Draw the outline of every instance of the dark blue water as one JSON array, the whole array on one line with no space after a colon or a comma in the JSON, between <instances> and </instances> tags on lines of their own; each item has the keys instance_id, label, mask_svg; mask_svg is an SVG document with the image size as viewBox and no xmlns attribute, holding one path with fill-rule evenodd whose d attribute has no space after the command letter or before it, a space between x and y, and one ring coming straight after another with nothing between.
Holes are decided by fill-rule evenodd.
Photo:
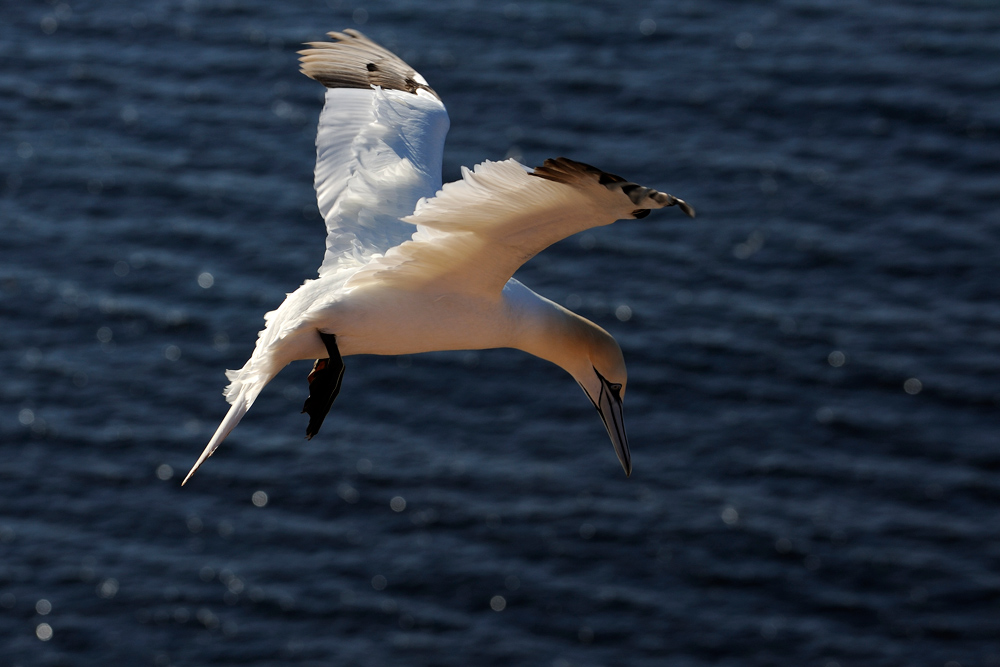
<instances>
[{"instance_id":1,"label":"dark blue water","mask_svg":"<svg viewBox=\"0 0 1000 667\"><path fill-rule=\"evenodd\" d=\"M1000 663L1000 11L994 2L728 2L717 0L636 3L284 2L241 0L4 2L0 12L0 665L543 665L995 666ZM311 186L321 87L297 73L298 44L353 25L393 48L420 70L448 104L453 126L445 154L446 181L464 165L515 154L531 165L562 154L685 198L699 210L695 223L670 210L563 241L520 270L520 280L609 329L621 342L631 371L626 410L636 472L625 480L598 417L569 375L510 350L348 360L344 389L318 438L303 441L306 363L287 369L264 393L245 421L186 488L178 485L225 411L223 370L242 366L268 311L317 269L325 237Z\"/></svg>"}]
</instances>

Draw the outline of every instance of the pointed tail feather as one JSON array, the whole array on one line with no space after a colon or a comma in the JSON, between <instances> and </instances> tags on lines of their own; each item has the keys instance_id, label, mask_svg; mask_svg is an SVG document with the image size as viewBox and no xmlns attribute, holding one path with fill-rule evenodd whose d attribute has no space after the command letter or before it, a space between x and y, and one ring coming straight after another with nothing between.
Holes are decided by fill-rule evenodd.
<instances>
[{"instance_id":1,"label":"pointed tail feather","mask_svg":"<svg viewBox=\"0 0 1000 667\"><path fill-rule=\"evenodd\" d=\"M237 385L238 380L233 382L230 389L238 386L238 393L234 396L227 391L227 398L232 404L229 410L201 455L181 484L183 486L199 468L212 454L220 444L238 424L250 408L262 389L275 375L269 375L264 377L260 377L250 382L242 382Z\"/></svg>"}]
</instances>

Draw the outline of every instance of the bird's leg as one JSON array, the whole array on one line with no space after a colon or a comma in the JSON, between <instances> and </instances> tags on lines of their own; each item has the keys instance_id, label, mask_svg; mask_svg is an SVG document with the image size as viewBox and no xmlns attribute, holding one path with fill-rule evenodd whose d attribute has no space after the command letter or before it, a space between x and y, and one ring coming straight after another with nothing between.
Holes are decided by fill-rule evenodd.
<instances>
[{"instance_id":1,"label":"bird's leg","mask_svg":"<svg viewBox=\"0 0 1000 667\"><path fill-rule=\"evenodd\" d=\"M329 354L329 358L316 360L314 367L308 377L310 394L306 400L302 412L309 414L310 419L306 432L306 439L310 439L317 434L334 401L339 393L345 367L338 349L335 335L318 332Z\"/></svg>"}]
</instances>

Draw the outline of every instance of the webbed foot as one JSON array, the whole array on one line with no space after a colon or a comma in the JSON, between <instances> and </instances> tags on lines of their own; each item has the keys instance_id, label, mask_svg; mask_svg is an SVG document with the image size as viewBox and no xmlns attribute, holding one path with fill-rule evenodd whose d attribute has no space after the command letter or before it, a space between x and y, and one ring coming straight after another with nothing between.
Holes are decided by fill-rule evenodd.
<instances>
[{"instance_id":1,"label":"webbed foot","mask_svg":"<svg viewBox=\"0 0 1000 667\"><path fill-rule=\"evenodd\" d=\"M310 439L319 432L321 426L340 390L345 367L337 347L335 335L318 332L329 354L329 358L316 360L313 368L308 377L310 393L304 404L302 412L309 414L310 420L306 430L306 439Z\"/></svg>"}]
</instances>

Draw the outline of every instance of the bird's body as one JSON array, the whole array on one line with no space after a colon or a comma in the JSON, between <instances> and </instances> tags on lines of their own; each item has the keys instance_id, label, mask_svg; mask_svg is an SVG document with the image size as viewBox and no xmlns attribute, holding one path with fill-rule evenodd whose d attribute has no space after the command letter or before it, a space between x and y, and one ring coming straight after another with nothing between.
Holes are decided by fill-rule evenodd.
<instances>
[{"instance_id":1,"label":"bird's body","mask_svg":"<svg viewBox=\"0 0 1000 667\"><path fill-rule=\"evenodd\" d=\"M574 233L625 218L644 217L650 209L677 204L691 216L694 212L681 200L563 157L531 170L513 160L483 163L463 172L463 179L441 186L441 156L449 122L443 103L421 77L401 60L355 31L331 34L338 42L312 44L303 54L303 72L329 87L317 137L316 187L319 207L328 227L327 251L317 279L307 281L266 317L254 353L242 369L226 372L231 382L225 393L231 408L185 482L237 424L265 386L288 362L315 358L305 410L311 417L307 438L315 434L340 388L344 357L360 354L397 355L446 350L517 348L561 366L576 379L601 414L626 473L632 469L620 413L626 378L621 350L612 337L598 326L535 293L510 276L526 261L551 244Z\"/></svg>"}]
</instances>

